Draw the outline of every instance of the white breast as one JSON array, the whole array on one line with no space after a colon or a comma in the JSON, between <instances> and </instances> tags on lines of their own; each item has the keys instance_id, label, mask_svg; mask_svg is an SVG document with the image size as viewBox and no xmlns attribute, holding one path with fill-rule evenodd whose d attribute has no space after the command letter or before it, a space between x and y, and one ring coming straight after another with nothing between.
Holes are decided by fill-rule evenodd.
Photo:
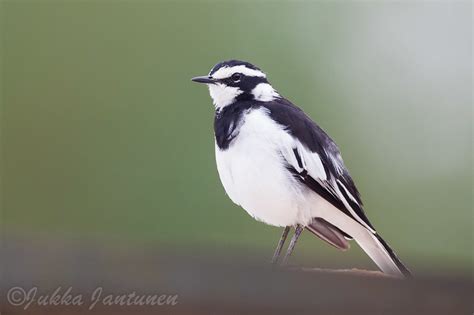
<instances>
[{"instance_id":1,"label":"white breast","mask_svg":"<svg viewBox=\"0 0 474 315\"><path fill-rule=\"evenodd\" d=\"M234 203L240 205L253 217L268 224L278 226L288 226L298 224L305 224L309 222L312 216L309 209L301 206L305 204L304 189L300 183L296 181L287 169L280 149L285 144L293 141L290 135L284 131L282 127L273 121L268 115L265 109L261 108L252 110L243 117L244 121L238 135L230 145L228 149L223 151L216 145L216 162L221 181L228 195Z\"/></svg>"}]
</instances>

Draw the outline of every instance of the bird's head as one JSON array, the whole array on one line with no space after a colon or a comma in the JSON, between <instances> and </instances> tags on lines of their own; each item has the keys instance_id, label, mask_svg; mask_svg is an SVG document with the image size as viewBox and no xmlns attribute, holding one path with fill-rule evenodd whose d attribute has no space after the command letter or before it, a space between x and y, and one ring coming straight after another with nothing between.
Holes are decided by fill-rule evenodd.
<instances>
[{"instance_id":1,"label":"bird's head","mask_svg":"<svg viewBox=\"0 0 474 315\"><path fill-rule=\"evenodd\" d=\"M257 67L247 62L236 60L231 60L217 63L211 70L208 75L196 77L191 80L195 82L207 84L209 88L210 94L216 109L221 109L238 101L252 100L263 101L270 101L279 96L279 95L268 82L265 74Z\"/></svg>"}]
</instances>

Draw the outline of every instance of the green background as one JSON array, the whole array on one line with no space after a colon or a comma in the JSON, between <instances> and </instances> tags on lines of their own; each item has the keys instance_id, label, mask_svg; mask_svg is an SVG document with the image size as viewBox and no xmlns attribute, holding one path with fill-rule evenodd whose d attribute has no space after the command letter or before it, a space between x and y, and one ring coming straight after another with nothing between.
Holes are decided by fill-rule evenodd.
<instances>
[{"instance_id":1,"label":"green background","mask_svg":"<svg viewBox=\"0 0 474 315\"><path fill-rule=\"evenodd\" d=\"M167 247L180 251L204 247L218 254L230 250L252 250L269 259L281 231L254 221L240 208L231 203L220 184L214 160L213 108L206 88L190 82L190 77L206 74L217 61L235 58L250 61L265 70L275 89L301 107L325 129L339 145L364 200L368 216L379 231L413 269L467 272L472 264L472 55L471 2L334 2L107 1L1 1L1 197L3 239L24 238L69 239L122 245ZM371 266L367 258L354 244L350 252L341 253L309 235L303 236L294 259L306 265Z\"/></svg>"}]
</instances>

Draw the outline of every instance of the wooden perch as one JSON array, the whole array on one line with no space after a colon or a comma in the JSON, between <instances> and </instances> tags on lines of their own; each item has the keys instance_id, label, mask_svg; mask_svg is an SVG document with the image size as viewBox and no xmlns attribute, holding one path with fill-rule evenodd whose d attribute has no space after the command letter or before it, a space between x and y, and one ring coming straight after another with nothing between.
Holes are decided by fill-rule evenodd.
<instances>
[{"instance_id":1,"label":"wooden perch","mask_svg":"<svg viewBox=\"0 0 474 315\"><path fill-rule=\"evenodd\" d=\"M334 269L312 268L304 268L293 267L291 270L307 272L312 272L325 274L340 274L349 276L360 277L373 277L378 278L397 279L402 280L395 276L386 274L380 271L372 270L365 270L353 268L354 269Z\"/></svg>"},{"instance_id":2,"label":"wooden perch","mask_svg":"<svg viewBox=\"0 0 474 315\"><path fill-rule=\"evenodd\" d=\"M266 314L316 314L320 315L359 314L427 314L431 315L462 314L473 314L472 300L474 289L470 276L458 277L420 276L410 280L400 280L375 271L352 269L333 270L329 269L292 267L273 269L267 264L244 261L245 253L229 257L220 251L213 255L190 250L185 254L161 250L123 247L112 249L103 245L88 243L68 243L60 244L49 241L13 241L8 239L3 242L1 254L3 274L1 290L3 294L0 307L2 314L147 314ZM43 307L34 304L26 310L8 303L4 294L14 286L29 287L36 286L41 294L50 294L60 286L65 289L71 286L73 293L82 294L86 300L99 285L108 294L124 294L134 291L140 294L178 294L178 304L174 306L106 306L99 304L91 311L86 306L65 306Z\"/></svg>"}]
</instances>

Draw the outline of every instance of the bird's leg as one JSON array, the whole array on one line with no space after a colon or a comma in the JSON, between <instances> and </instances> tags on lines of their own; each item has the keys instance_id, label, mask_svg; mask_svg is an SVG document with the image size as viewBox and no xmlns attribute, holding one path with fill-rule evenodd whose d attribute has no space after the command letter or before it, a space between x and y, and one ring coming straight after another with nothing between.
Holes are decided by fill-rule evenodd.
<instances>
[{"instance_id":1,"label":"bird's leg","mask_svg":"<svg viewBox=\"0 0 474 315\"><path fill-rule=\"evenodd\" d=\"M295 233L292 238L287 250L287 252L283 260L282 265L286 265L287 262L293 251L297 241L302 232L303 232L304 228L303 226L298 224L295 229Z\"/></svg>"},{"instance_id":2,"label":"bird's leg","mask_svg":"<svg viewBox=\"0 0 474 315\"><path fill-rule=\"evenodd\" d=\"M274 264L277 262L281 253L282 248L285 242L289 232L290 228L289 226L288 226L284 228L283 232L275 250L271 263Z\"/></svg>"}]
</instances>

